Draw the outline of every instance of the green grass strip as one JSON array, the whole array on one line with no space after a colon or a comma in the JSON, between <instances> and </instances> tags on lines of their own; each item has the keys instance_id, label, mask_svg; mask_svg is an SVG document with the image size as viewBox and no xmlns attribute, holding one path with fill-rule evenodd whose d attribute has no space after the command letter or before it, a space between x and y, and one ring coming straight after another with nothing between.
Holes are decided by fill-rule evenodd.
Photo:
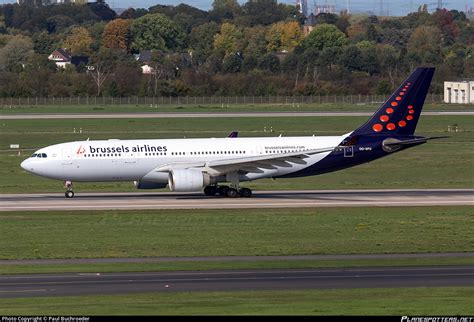
<instances>
[{"instance_id":1,"label":"green grass strip","mask_svg":"<svg viewBox=\"0 0 474 322\"><path fill-rule=\"evenodd\" d=\"M335 254L406 253L435 252L461 252L474 250L474 236L472 232L474 221L474 207L470 206L452 207L415 207L393 208L388 207L271 209L185 210L90 211L26 212L0 212L0 259L83 258L105 258L207 256Z\"/></svg>"},{"instance_id":2,"label":"green grass strip","mask_svg":"<svg viewBox=\"0 0 474 322\"><path fill-rule=\"evenodd\" d=\"M459 287L455 288L420 288L374 289L314 290L290 291L220 292L159 293L101 296L59 297L7 299L0 299L0 314L5 315L158 315L391 315L468 316L474 314L473 287Z\"/></svg>"}]
</instances>

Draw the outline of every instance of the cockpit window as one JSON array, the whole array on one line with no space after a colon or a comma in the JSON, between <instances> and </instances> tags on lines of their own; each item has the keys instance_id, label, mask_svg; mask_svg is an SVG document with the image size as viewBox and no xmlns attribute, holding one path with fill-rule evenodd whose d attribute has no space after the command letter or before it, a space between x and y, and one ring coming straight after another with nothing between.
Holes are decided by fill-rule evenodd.
<instances>
[{"instance_id":1,"label":"cockpit window","mask_svg":"<svg viewBox=\"0 0 474 322\"><path fill-rule=\"evenodd\" d=\"M31 157L33 158L37 156L37 154L35 152Z\"/></svg>"},{"instance_id":2,"label":"cockpit window","mask_svg":"<svg viewBox=\"0 0 474 322\"><path fill-rule=\"evenodd\" d=\"M47 154L43 153L41 154L42 158L47 158Z\"/></svg>"},{"instance_id":3,"label":"cockpit window","mask_svg":"<svg viewBox=\"0 0 474 322\"><path fill-rule=\"evenodd\" d=\"M37 155L38 158L42 158L41 154L39 152Z\"/></svg>"}]
</instances>

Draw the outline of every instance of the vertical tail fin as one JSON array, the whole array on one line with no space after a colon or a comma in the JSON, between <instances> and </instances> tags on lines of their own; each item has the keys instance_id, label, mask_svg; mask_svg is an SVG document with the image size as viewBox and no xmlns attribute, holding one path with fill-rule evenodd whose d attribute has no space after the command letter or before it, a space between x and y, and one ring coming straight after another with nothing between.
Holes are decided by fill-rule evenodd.
<instances>
[{"instance_id":1,"label":"vertical tail fin","mask_svg":"<svg viewBox=\"0 0 474 322\"><path fill-rule=\"evenodd\" d=\"M415 70L381 106L367 122L352 133L352 135L365 134L375 134L379 133L384 134L413 135L415 131L417 124L435 69L431 68L420 67Z\"/></svg>"}]
</instances>

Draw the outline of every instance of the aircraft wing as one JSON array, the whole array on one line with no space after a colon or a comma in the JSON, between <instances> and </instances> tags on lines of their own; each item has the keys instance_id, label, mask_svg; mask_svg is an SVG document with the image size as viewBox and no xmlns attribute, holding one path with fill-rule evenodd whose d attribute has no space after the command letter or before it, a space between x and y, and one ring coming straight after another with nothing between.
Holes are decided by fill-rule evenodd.
<instances>
[{"instance_id":1,"label":"aircraft wing","mask_svg":"<svg viewBox=\"0 0 474 322\"><path fill-rule=\"evenodd\" d=\"M325 148L286 153L270 154L257 156L236 158L210 161L206 162L205 171L212 175L221 175L235 171L242 171L255 173L259 173L263 172L262 169L276 169L276 167L290 167L294 164L304 164L308 163L304 159L308 158L310 155L334 151L335 147L329 147Z\"/></svg>"},{"instance_id":2,"label":"aircraft wing","mask_svg":"<svg viewBox=\"0 0 474 322\"><path fill-rule=\"evenodd\" d=\"M191 168L196 169L201 169L211 175L223 175L227 173L240 170L246 172L259 173L263 172L262 169L276 169L277 166L282 167L290 167L294 164L306 164L305 158L306 160L310 155L334 151L335 147L324 148L302 151L286 153L260 155L256 156L235 158L220 160L192 162L176 162L163 165L153 170L153 171L166 172L177 169L187 169Z\"/></svg>"}]
</instances>

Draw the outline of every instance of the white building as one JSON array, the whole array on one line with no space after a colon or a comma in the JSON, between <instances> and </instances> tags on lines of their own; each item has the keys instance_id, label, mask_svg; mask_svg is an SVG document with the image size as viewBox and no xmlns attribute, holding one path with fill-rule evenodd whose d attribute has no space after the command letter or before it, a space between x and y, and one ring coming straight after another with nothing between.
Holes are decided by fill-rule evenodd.
<instances>
[{"instance_id":1,"label":"white building","mask_svg":"<svg viewBox=\"0 0 474 322\"><path fill-rule=\"evenodd\" d=\"M296 5L298 9L298 11L304 15L306 18L308 15L308 5L307 0L296 0Z\"/></svg>"},{"instance_id":2,"label":"white building","mask_svg":"<svg viewBox=\"0 0 474 322\"><path fill-rule=\"evenodd\" d=\"M460 81L456 82L450 81L444 81L444 103L452 103L465 104L469 103L474 104L474 80L469 81Z\"/></svg>"}]
</instances>

